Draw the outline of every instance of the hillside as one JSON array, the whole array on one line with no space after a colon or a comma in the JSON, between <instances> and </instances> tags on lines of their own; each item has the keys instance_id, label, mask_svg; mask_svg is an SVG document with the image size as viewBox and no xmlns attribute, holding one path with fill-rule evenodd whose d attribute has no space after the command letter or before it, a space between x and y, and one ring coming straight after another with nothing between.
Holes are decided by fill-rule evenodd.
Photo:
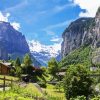
<instances>
[{"instance_id":1,"label":"hillside","mask_svg":"<svg viewBox=\"0 0 100 100\"><path fill-rule=\"evenodd\" d=\"M0 60L3 60L16 59L16 57L20 57L18 58L22 59L26 53L30 53L29 47L25 37L22 33L14 29L12 25L8 22L6 22L0 21ZM35 66L41 66L41 64L31 55L33 63Z\"/></svg>"},{"instance_id":2,"label":"hillside","mask_svg":"<svg viewBox=\"0 0 100 100\"><path fill-rule=\"evenodd\" d=\"M86 62L90 63L90 61L92 61L91 63L98 64L100 61L100 7L97 12L95 17L93 18L80 18L70 24L68 28L67 27L62 36L63 37L62 48L61 50L63 59L63 60L60 62L64 64L61 66L66 66L70 64L73 64Z\"/></svg>"},{"instance_id":3,"label":"hillside","mask_svg":"<svg viewBox=\"0 0 100 100\"><path fill-rule=\"evenodd\" d=\"M11 23L5 22L0 22L0 59L6 59L4 60L8 59L8 56L6 56L14 53L18 53L23 54L31 52L29 50L29 48L24 35L23 36L21 32L19 32L13 28L10 24ZM5 55L1 54L3 53L7 54Z\"/></svg>"},{"instance_id":4,"label":"hillside","mask_svg":"<svg viewBox=\"0 0 100 100\"><path fill-rule=\"evenodd\" d=\"M80 46L82 47L78 48L71 52L65 57L64 57L60 63L60 66L63 67L68 67L68 66L73 64L74 65L79 63L80 64L84 65L88 67L91 66L91 53L92 51L90 46Z\"/></svg>"}]
</instances>

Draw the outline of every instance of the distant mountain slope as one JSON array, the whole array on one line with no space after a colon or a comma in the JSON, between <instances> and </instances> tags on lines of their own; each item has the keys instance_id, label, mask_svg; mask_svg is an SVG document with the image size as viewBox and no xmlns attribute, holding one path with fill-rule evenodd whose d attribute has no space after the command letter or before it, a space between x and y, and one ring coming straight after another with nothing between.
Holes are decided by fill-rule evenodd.
<instances>
[{"instance_id":1,"label":"distant mountain slope","mask_svg":"<svg viewBox=\"0 0 100 100\"><path fill-rule=\"evenodd\" d=\"M61 60L60 65L62 67L68 67L70 65L75 64L73 65L80 64L81 64L87 67L91 66L91 58L90 60L91 56L90 53L91 55L91 47L89 46L81 46L81 47L76 49L71 52Z\"/></svg>"},{"instance_id":2,"label":"distant mountain slope","mask_svg":"<svg viewBox=\"0 0 100 100\"><path fill-rule=\"evenodd\" d=\"M8 60L9 58L13 59L17 59L15 58L18 57L22 58L26 53L30 53L29 47L26 40L24 35L22 35L22 33L16 30L12 27L10 23L6 22L4 22L0 21L0 61L1 59L4 60ZM36 61L36 60L33 56L32 59L33 57L33 62L36 66L40 65L40 63Z\"/></svg>"},{"instance_id":3,"label":"distant mountain slope","mask_svg":"<svg viewBox=\"0 0 100 100\"><path fill-rule=\"evenodd\" d=\"M63 57L72 51L76 49L82 45L84 41L84 38L86 34L86 32L89 26L93 19L94 18L80 18L76 20L69 25L67 29L66 27L66 29L62 35L63 39L62 45L62 49L61 52L62 50L62 55Z\"/></svg>"},{"instance_id":4,"label":"distant mountain slope","mask_svg":"<svg viewBox=\"0 0 100 100\"><path fill-rule=\"evenodd\" d=\"M23 54L31 52L29 50L29 48L24 35L22 35L22 33L15 30L10 24L11 23L5 22L0 22L0 48L1 54L0 52L1 56L0 54L0 59L5 59L3 58L8 59L6 55L6 57L2 55L2 51L3 53L5 50L6 54L20 53Z\"/></svg>"},{"instance_id":5,"label":"distant mountain slope","mask_svg":"<svg viewBox=\"0 0 100 100\"><path fill-rule=\"evenodd\" d=\"M69 59L66 58L71 58L70 60L72 60L72 61L73 62L73 60L74 60L82 59L77 55L75 53L79 52L76 49L79 49L80 50L80 47L83 46L85 47L90 46L92 51L93 52L89 53L91 54L86 57L85 55L86 59L87 59L88 56L92 56L90 57L93 64L94 62L95 64L100 63L100 6L97 12L95 17L93 18L80 18L70 24L68 28L67 27L62 36L63 38L62 47L61 51L63 59L62 62L65 63L64 66L67 66L67 62L66 60L70 61L69 60ZM74 53L74 55L73 56L73 53L72 53L75 49L76 51ZM84 51L84 49L82 49L81 50L79 53L83 51L82 50ZM74 59L73 58L72 55L73 57L75 55L76 58ZM84 55L83 53L83 57L84 59ZM75 64L73 63L71 64Z\"/></svg>"},{"instance_id":6,"label":"distant mountain slope","mask_svg":"<svg viewBox=\"0 0 100 100\"><path fill-rule=\"evenodd\" d=\"M53 46L52 45L50 46L43 45L36 41L28 41L28 43L31 53L41 64L41 65L46 66L47 66L47 62L53 57L57 57L58 60L60 60L60 56L58 58L59 53L60 54L60 50L59 50Z\"/></svg>"}]
</instances>

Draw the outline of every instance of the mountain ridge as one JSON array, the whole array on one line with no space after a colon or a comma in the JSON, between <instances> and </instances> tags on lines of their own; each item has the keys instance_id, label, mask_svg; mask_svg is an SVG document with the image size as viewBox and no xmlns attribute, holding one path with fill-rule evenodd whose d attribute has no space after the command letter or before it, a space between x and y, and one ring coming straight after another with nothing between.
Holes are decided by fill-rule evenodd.
<instances>
[{"instance_id":1,"label":"mountain ridge","mask_svg":"<svg viewBox=\"0 0 100 100\"><path fill-rule=\"evenodd\" d=\"M16 57L20 57L22 59L26 53L29 53L30 55L30 52L28 44L24 35L20 32L13 28L13 26L8 22L0 21L0 60L3 60L16 59ZM38 66L42 65L37 61L36 60L33 56L32 58L32 55L31 55L34 65L36 66L40 65Z\"/></svg>"},{"instance_id":2,"label":"mountain ridge","mask_svg":"<svg viewBox=\"0 0 100 100\"><path fill-rule=\"evenodd\" d=\"M94 56L90 55L92 56L92 62L94 62L94 57L95 59L95 63L99 62L100 60L100 50L99 53L97 49L99 49L100 47L100 6L97 12L95 17L93 18L80 18L71 23L67 29L66 27L66 29L63 33L62 35L63 39L61 51L63 59L65 57L74 50L81 47L83 45L90 45L93 52L96 52L97 50L98 54Z\"/></svg>"},{"instance_id":3,"label":"mountain ridge","mask_svg":"<svg viewBox=\"0 0 100 100\"><path fill-rule=\"evenodd\" d=\"M38 61L40 62L42 66L47 66L47 62L53 57L56 57L58 61L59 59L60 61L60 56L58 59L59 53L60 55L60 50L56 48L54 47L56 46L50 45L49 46L47 45L42 44L37 41L31 40L33 41L28 41L28 43L31 53L37 60Z\"/></svg>"}]
</instances>

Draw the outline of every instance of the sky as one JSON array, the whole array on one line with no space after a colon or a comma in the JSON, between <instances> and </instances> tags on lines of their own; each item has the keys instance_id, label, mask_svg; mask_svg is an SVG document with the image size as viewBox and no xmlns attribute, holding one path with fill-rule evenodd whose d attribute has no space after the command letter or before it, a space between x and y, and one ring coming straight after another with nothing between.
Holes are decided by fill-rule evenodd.
<instances>
[{"instance_id":1,"label":"sky","mask_svg":"<svg viewBox=\"0 0 100 100\"><path fill-rule=\"evenodd\" d=\"M59 49L62 41L62 35L63 31L67 28L70 23L76 19L82 17L94 17L98 8L100 5L100 0L0 0L0 21L3 21L10 22L13 27L17 30L21 32L26 36L27 41L37 41L42 44L47 45L55 45L55 47L59 45Z\"/></svg>"}]
</instances>

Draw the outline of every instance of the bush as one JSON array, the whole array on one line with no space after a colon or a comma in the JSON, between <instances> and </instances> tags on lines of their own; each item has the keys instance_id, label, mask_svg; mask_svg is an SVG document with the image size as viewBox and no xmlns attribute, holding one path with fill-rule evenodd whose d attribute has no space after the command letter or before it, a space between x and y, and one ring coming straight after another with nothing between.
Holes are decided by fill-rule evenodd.
<instances>
[{"instance_id":1,"label":"bush","mask_svg":"<svg viewBox=\"0 0 100 100\"><path fill-rule=\"evenodd\" d=\"M10 70L10 75L13 76L15 76L15 70L13 69Z\"/></svg>"},{"instance_id":2,"label":"bush","mask_svg":"<svg viewBox=\"0 0 100 100\"><path fill-rule=\"evenodd\" d=\"M78 96L82 96L83 95L87 97L92 94L93 90L91 87L93 83L93 79L89 77L88 78L89 73L87 69L83 66L79 64L75 66L73 65L68 68L66 73L64 85L65 95L66 93L66 98L69 100L70 98L74 98Z\"/></svg>"},{"instance_id":3,"label":"bush","mask_svg":"<svg viewBox=\"0 0 100 100\"><path fill-rule=\"evenodd\" d=\"M20 67L16 67L16 76L20 77L22 73L22 69Z\"/></svg>"},{"instance_id":4,"label":"bush","mask_svg":"<svg viewBox=\"0 0 100 100\"><path fill-rule=\"evenodd\" d=\"M19 96L27 98L33 98L32 99L32 100L33 100L34 100L35 97L42 97L42 93L35 87L37 86L34 86L34 85L30 83L31 84L28 84L24 87L20 87L19 85L15 84L13 84L11 89L8 91L6 92L9 93L10 92L18 95ZM19 98L18 100L20 100ZM28 100L28 99L25 99L27 100ZM0 98L0 100L1 100L1 99ZM7 100L8 100L8 99L7 98ZM11 100L12 100L12 99L11 98ZM15 99L14 98L14 100L15 100ZM23 99L22 98L22 100L23 100ZM31 99L29 99L30 100Z\"/></svg>"},{"instance_id":5,"label":"bush","mask_svg":"<svg viewBox=\"0 0 100 100\"><path fill-rule=\"evenodd\" d=\"M86 97L84 96L79 96L76 98L71 98L71 100L86 100Z\"/></svg>"},{"instance_id":6,"label":"bush","mask_svg":"<svg viewBox=\"0 0 100 100\"><path fill-rule=\"evenodd\" d=\"M47 87L45 82L42 81L40 82L37 83L41 86L39 87L46 88Z\"/></svg>"},{"instance_id":7,"label":"bush","mask_svg":"<svg viewBox=\"0 0 100 100\"><path fill-rule=\"evenodd\" d=\"M100 96L98 96L96 97L90 100L100 100Z\"/></svg>"},{"instance_id":8,"label":"bush","mask_svg":"<svg viewBox=\"0 0 100 100\"><path fill-rule=\"evenodd\" d=\"M59 82L55 85L55 89L61 91L62 87L63 87L63 83L61 82Z\"/></svg>"}]
</instances>

